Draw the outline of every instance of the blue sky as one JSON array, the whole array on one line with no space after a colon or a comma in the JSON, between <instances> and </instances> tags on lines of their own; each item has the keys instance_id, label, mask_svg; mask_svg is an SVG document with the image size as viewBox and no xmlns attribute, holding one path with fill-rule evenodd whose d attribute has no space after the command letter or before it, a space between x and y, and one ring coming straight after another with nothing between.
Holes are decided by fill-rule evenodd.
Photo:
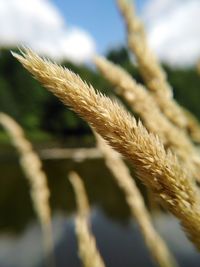
<instances>
[{"instance_id":1,"label":"blue sky","mask_svg":"<svg viewBox=\"0 0 200 267\"><path fill-rule=\"evenodd\" d=\"M124 24L117 9L115 0L76 0L70 1L56 0L52 0L64 17L68 26L75 25L89 32L94 39L98 46L97 45L98 52L102 53L106 51L110 48L120 45L125 42L125 31ZM137 11L140 12L143 6L148 0L136 0L137 7Z\"/></svg>"},{"instance_id":2,"label":"blue sky","mask_svg":"<svg viewBox=\"0 0 200 267\"><path fill-rule=\"evenodd\" d=\"M29 0L25 1L21 0L0 0L0 47L9 47L25 45L31 48L41 55L44 55L58 62L66 59L79 64L90 62L95 53L105 54L110 49L126 44L126 35L123 21L116 6L116 0ZM138 16L144 21L149 45L160 60L173 66L179 66L194 65L200 57L200 0L128 0L136 2Z\"/></svg>"}]
</instances>

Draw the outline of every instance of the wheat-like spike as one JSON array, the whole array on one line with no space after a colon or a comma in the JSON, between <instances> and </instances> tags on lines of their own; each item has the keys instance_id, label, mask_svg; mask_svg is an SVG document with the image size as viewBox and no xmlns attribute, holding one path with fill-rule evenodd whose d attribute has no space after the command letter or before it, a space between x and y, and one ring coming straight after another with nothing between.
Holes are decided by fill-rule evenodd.
<instances>
[{"instance_id":1,"label":"wheat-like spike","mask_svg":"<svg viewBox=\"0 0 200 267\"><path fill-rule=\"evenodd\" d=\"M148 88L152 91L152 95L153 95L164 114L176 125L184 129L187 129L189 133L194 132L200 134L200 128L199 124L195 123L196 119L194 115L190 113L190 117L186 116L182 108L173 98L172 89L167 80L165 72L159 63L155 55L151 50L148 45L146 36L144 32L144 28L142 23L136 15L135 13L134 6L126 0L118 0L118 5L127 26L128 38L129 47L134 54L138 63L139 68L142 75L146 83Z\"/></svg>"},{"instance_id":2,"label":"wheat-like spike","mask_svg":"<svg viewBox=\"0 0 200 267\"><path fill-rule=\"evenodd\" d=\"M134 166L138 177L153 191L173 214L178 217L189 237L199 250L200 248L200 200L196 185L193 183L191 178L187 176L183 166L180 165L176 157L172 154L170 150L166 152L162 143L154 134L148 133L140 121L138 124L135 119L118 103L113 101L94 90L92 86L87 84L81 80L79 76L68 70L50 62L42 59L36 54L30 50L25 49L22 56L17 54L13 54L21 63L27 69L50 91L60 99L64 104L68 106L83 118L114 148L130 160Z\"/></svg>"},{"instance_id":3,"label":"wheat-like spike","mask_svg":"<svg viewBox=\"0 0 200 267\"><path fill-rule=\"evenodd\" d=\"M53 253L53 240L52 235L51 216L51 212L50 208L49 199L50 194L47 182L47 177L42 169L42 165L40 160L36 153L33 150L31 143L25 138L23 130L11 117L4 113L0 112L0 123L4 128L10 137L10 138L20 157L20 163L23 170L30 185L30 191L33 204L36 213L41 225L44 237L44 243L49 263L52 266L54 266Z\"/></svg>"},{"instance_id":4,"label":"wheat-like spike","mask_svg":"<svg viewBox=\"0 0 200 267\"><path fill-rule=\"evenodd\" d=\"M167 148L171 148L178 156L184 165L187 166L188 170L193 172L197 179L199 179L200 165L200 158L199 153L190 140L187 134L183 131L182 131L169 121L160 110L151 94L149 93L143 85L137 83L134 79L129 73L119 66L111 62L104 57L96 56L94 59L95 64L99 70L103 75L114 87L115 92L124 98L134 112L137 112L140 117L144 123L148 130L156 134L160 137Z\"/></svg>"},{"instance_id":5,"label":"wheat-like spike","mask_svg":"<svg viewBox=\"0 0 200 267\"><path fill-rule=\"evenodd\" d=\"M132 216L135 218L139 225L145 241L147 246L158 266L167 267L177 266L175 260L168 249L163 239L159 235L154 228L151 221L151 217L148 211L145 206L143 198L135 182L131 176L129 169L120 157L120 155L110 147L108 146L101 136L94 132L97 142L97 146L103 154L107 166L113 175L114 178L119 186L123 190L127 202L131 211Z\"/></svg>"},{"instance_id":6,"label":"wheat-like spike","mask_svg":"<svg viewBox=\"0 0 200 267\"><path fill-rule=\"evenodd\" d=\"M77 213L75 224L76 222L76 233L78 241L79 250L79 254L82 261L84 267L105 267L105 265L102 258L97 249L96 245L96 241L89 228L88 221L89 207L89 203L87 197L87 196L84 185L81 179L77 173L73 172L72 172L70 173L69 174L69 178L74 190L77 204L78 214Z\"/></svg>"}]
</instances>

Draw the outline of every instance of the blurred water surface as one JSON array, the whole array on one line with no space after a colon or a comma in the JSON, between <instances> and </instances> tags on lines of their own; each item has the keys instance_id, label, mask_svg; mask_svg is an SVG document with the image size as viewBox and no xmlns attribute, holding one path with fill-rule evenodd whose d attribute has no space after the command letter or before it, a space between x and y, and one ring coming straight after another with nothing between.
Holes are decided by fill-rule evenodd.
<instances>
[{"instance_id":1,"label":"blurred water surface","mask_svg":"<svg viewBox=\"0 0 200 267\"><path fill-rule=\"evenodd\" d=\"M81 267L77 252L77 245L74 230L75 201L71 185L68 180L68 172L74 170L78 172L82 178L85 184L92 209L91 216L91 220L92 228L97 240L98 247L105 261L107 267L128 267L130 266L147 267L155 266L152 261L146 248L137 225L131 217L122 192L115 183L102 158L95 159L90 159L79 162L69 159L49 159L43 161L44 170L47 173L49 186L51 191L51 205L53 217L53 230L55 245L56 267L62 267L66 266L73 267ZM29 187L20 167L16 153L10 148L4 152L2 147L0 154L0 171L1 175L0 182L0 267L43 267L44 265L41 231L33 210L29 194ZM187 240L175 218L165 214L154 217L155 226L161 233L167 241L182 267L196 267L200 266L200 256L193 247ZM138 184L146 200L146 191L143 185Z\"/></svg>"}]
</instances>

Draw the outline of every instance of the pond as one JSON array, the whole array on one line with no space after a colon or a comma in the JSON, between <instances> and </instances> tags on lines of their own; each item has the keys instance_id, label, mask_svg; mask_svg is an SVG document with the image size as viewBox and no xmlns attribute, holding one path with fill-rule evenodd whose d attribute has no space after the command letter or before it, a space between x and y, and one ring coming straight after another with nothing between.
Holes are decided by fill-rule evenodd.
<instances>
[{"instance_id":1,"label":"pond","mask_svg":"<svg viewBox=\"0 0 200 267\"><path fill-rule=\"evenodd\" d=\"M48 181L51 193L51 201L56 264L57 267L77 267L81 266L77 250L77 243L74 228L74 219L76 210L75 201L71 185L68 180L68 175L69 171L74 170L80 175L84 182L87 191L91 206L91 215L90 219L93 232L96 238L98 247L105 261L106 267L131 267L135 266L142 267L151 267L156 266L152 261L134 218L130 218L130 213L123 194L114 181L102 158L87 159L78 162L71 159L54 159L43 160L44 169L48 177ZM1 150L0 157L0 171L1 175L0 182L0 267L41 267L45 266L43 257L43 253L41 231L33 210L29 194L29 187L21 169L15 152L4 154ZM182 267L195 267L200 266L200 256L195 249L186 238L175 218L165 213L159 213L153 217L155 226L165 239ZM147 202L147 195L145 187L139 183L138 184Z\"/></svg>"}]
</instances>

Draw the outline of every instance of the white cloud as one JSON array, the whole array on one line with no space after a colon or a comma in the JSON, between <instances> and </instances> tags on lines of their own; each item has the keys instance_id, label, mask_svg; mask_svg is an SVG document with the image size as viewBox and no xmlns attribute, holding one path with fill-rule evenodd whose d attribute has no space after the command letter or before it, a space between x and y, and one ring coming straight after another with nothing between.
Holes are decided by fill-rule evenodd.
<instances>
[{"instance_id":1,"label":"white cloud","mask_svg":"<svg viewBox=\"0 0 200 267\"><path fill-rule=\"evenodd\" d=\"M23 45L31 47L39 53L44 54L56 60L60 60L64 58L68 59L76 63L81 63L90 59L95 50L95 45L93 40L88 33L78 28L67 28L65 24L64 20L59 12L49 0L0 0L0 46L4 46Z\"/></svg>"},{"instance_id":2,"label":"white cloud","mask_svg":"<svg viewBox=\"0 0 200 267\"><path fill-rule=\"evenodd\" d=\"M149 40L151 46L155 51L159 58L163 61L171 65L177 66L184 66L196 64L197 61L200 57L200 0L149 0L143 11L143 16L147 27Z\"/></svg>"}]
</instances>

